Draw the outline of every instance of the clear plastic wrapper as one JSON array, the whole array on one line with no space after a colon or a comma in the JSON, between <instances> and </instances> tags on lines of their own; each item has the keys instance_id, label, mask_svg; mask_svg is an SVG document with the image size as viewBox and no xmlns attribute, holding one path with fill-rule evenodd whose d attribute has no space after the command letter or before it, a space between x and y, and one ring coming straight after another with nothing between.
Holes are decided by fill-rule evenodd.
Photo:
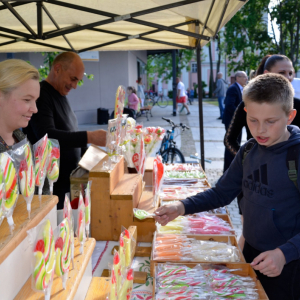
<instances>
[{"instance_id":1,"label":"clear plastic wrapper","mask_svg":"<svg viewBox=\"0 0 300 300\"><path fill-rule=\"evenodd\" d=\"M126 149L125 145L129 142L129 136L127 134L127 114L123 114L122 116L120 132L119 150L119 154L122 155L125 153Z\"/></svg>"},{"instance_id":2,"label":"clear plastic wrapper","mask_svg":"<svg viewBox=\"0 0 300 300\"><path fill-rule=\"evenodd\" d=\"M67 217L58 225L59 231L57 239L56 237L55 246L56 257L55 268L55 274L62 279L62 285L63 289L66 289L66 282L67 282L70 265L71 259L72 246L71 237L71 226L70 222Z\"/></svg>"},{"instance_id":3,"label":"clear plastic wrapper","mask_svg":"<svg viewBox=\"0 0 300 300\"><path fill-rule=\"evenodd\" d=\"M115 277L116 286L115 288L118 294L119 291L121 286L122 280L122 274L121 270L122 270L121 266L121 262L119 252L115 250L114 249L113 265L113 269Z\"/></svg>"},{"instance_id":4,"label":"clear plastic wrapper","mask_svg":"<svg viewBox=\"0 0 300 300\"><path fill-rule=\"evenodd\" d=\"M136 241L127 229L122 226L122 231L121 235L123 239L124 243L125 255L125 267L128 268L131 266L133 254L134 245L136 245Z\"/></svg>"},{"instance_id":5,"label":"clear plastic wrapper","mask_svg":"<svg viewBox=\"0 0 300 300\"><path fill-rule=\"evenodd\" d=\"M106 297L110 300L117 300L118 298L118 292L117 281L117 277L115 273L115 271L114 264L111 269L110 287L110 290L109 297Z\"/></svg>"},{"instance_id":6,"label":"clear plastic wrapper","mask_svg":"<svg viewBox=\"0 0 300 300\"><path fill-rule=\"evenodd\" d=\"M3 207L5 199L4 197L5 195L5 186L3 173L1 165L0 166L0 226L5 216L4 215L4 211Z\"/></svg>"},{"instance_id":7,"label":"clear plastic wrapper","mask_svg":"<svg viewBox=\"0 0 300 300\"><path fill-rule=\"evenodd\" d=\"M86 188L85 193L85 223L86 235L88 239L90 231L91 213L91 187L92 181L89 181Z\"/></svg>"},{"instance_id":8,"label":"clear plastic wrapper","mask_svg":"<svg viewBox=\"0 0 300 300\"><path fill-rule=\"evenodd\" d=\"M33 260L32 262L33 270L31 278L32 286L31 284L33 290L39 292L44 293L45 297L45 300L50 300L51 290L55 268L56 255L55 248L55 244L53 232L51 225L48 219L38 226L28 231L29 239L33 247Z\"/></svg>"},{"instance_id":9,"label":"clear plastic wrapper","mask_svg":"<svg viewBox=\"0 0 300 300\"><path fill-rule=\"evenodd\" d=\"M197 213L197 214L185 216L180 216L175 219L164 226L159 225L161 224L156 223L158 233L173 234L207 234L211 235L218 234L218 235L223 234L234 234L234 229L225 221L217 216L212 214L202 213Z\"/></svg>"},{"instance_id":10,"label":"clear plastic wrapper","mask_svg":"<svg viewBox=\"0 0 300 300\"><path fill-rule=\"evenodd\" d=\"M165 178L179 178L177 179L185 178L183 179L190 178L198 178L202 179L207 177L205 175L202 171L198 170L191 170L189 171L166 171L165 174Z\"/></svg>"},{"instance_id":11,"label":"clear plastic wrapper","mask_svg":"<svg viewBox=\"0 0 300 300\"><path fill-rule=\"evenodd\" d=\"M4 189L4 195L2 198L2 211L8 222L10 228L11 234L13 233L14 223L12 215L17 202L19 193L18 189L17 178L17 173L14 160L8 153L9 152L5 152L0 154L0 166L3 171Z\"/></svg>"},{"instance_id":12,"label":"clear plastic wrapper","mask_svg":"<svg viewBox=\"0 0 300 300\"><path fill-rule=\"evenodd\" d=\"M153 207L157 207L159 198L159 193L162 185L162 181L164 174L164 165L162 162L162 157L159 155L157 155L153 163L153 196L154 194L153 203Z\"/></svg>"},{"instance_id":13,"label":"clear plastic wrapper","mask_svg":"<svg viewBox=\"0 0 300 300\"><path fill-rule=\"evenodd\" d=\"M146 155L145 154L144 140L142 132L142 125L137 125L134 130L134 132L136 135L136 140L134 143L136 142L136 146L134 148L134 152L132 157L132 161L134 166L136 169L138 174L144 175L144 171ZM130 141L133 142L134 138Z\"/></svg>"},{"instance_id":14,"label":"clear plastic wrapper","mask_svg":"<svg viewBox=\"0 0 300 300\"><path fill-rule=\"evenodd\" d=\"M139 209L135 208L133 208L133 212L135 217L141 220L145 219L146 218L152 218L156 215L154 214L152 214L144 210Z\"/></svg>"},{"instance_id":15,"label":"clear plastic wrapper","mask_svg":"<svg viewBox=\"0 0 300 300\"><path fill-rule=\"evenodd\" d=\"M195 171L193 170L203 171L201 166L199 165L201 164L192 164L186 163L188 164L166 164L165 166L165 170L168 171Z\"/></svg>"},{"instance_id":16,"label":"clear plastic wrapper","mask_svg":"<svg viewBox=\"0 0 300 300\"><path fill-rule=\"evenodd\" d=\"M20 191L26 201L28 214L30 220L31 204L34 195L35 187L35 181L34 162L30 144L26 138L19 143L13 146L12 149L13 156L15 161L18 175Z\"/></svg>"},{"instance_id":17,"label":"clear plastic wrapper","mask_svg":"<svg viewBox=\"0 0 300 300\"><path fill-rule=\"evenodd\" d=\"M226 287L222 288L214 288L212 291L212 295L215 295L221 297L230 297L235 299L239 298L240 299L246 299L250 300L259 299L258 296L258 294L256 290L252 288L230 287Z\"/></svg>"},{"instance_id":18,"label":"clear plastic wrapper","mask_svg":"<svg viewBox=\"0 0 300 300\"><path fill-rule=\"evenodd\" d=\"M122 116L124 107L125 97L126 93L126 89L122 86L120 85L117 90L116 95L115 104L114 117L117 118L118 116Z\"/></svg>"},{"instance_id":19,"label":"clear plastic wrapper","mask_svg":"<svg viewBox=\"0 0 300 300\"><path fill-rule=\"evenodd\" d=\"M199 188L187 188L189 187L172 188L162 187L162 191L159 194L160 199L164 201L175 200L183 200L187 198L195 195L204 191L203 189Z\"/></svg>"},{"instance_id":20,"label":"clear plastic wrapper","mask_svg":"<svg viewBox=\"0 0 300 300\"><path fill-rule=\"evenodd\" d=\"M85 220L85 205L83 199L82 193L80 192L79 202L78 209L78 215L77 224L76 235L80 244L80 253L83 254L84 247L83 246L86 240Z\"/></svg>"},{"instance_id":21,"label":"clear plastic wrapper","mask_svg":"<svg viewBox=\"0 0 300 300\"><path fill-rule=\"evenodd\" d=\"M131 295L133 287L133 270L131 267L127 272L124 280L120 289L118 297L118 300L126 300L131 299Z\"/></svg>"},{"instance_id":22,"label":"clear plastic wrapper","mask_svg":"<svg viewBox=\"0 0 300 300\"><path fill-rule=\"evenodd\" d=\"M52 139L48 139L47 145L48 149L49 161L47 171L47 177L49 182L50 190L50 194L53 195L53 186L55 182L57 182L59 176L60 156L60 146L58 140Z\"/></svg>"},{"instance_id":23,"label":"clear plastic wrapper","mask_svg":"<svg viewBox=\"0 0 300 300\"><path fill-rule=\"evenodd\" d=\"M210 187L206 179L202 179L194 178L195 179L189 178L164 178L162 184L166 186L179 186L184 187L182 186L188 187L201 188L205 190L205 189L209 189Z\"/></svg>"},{"instance_id":24,"label":"clear plastic wrapper","mask_svg":"<svg viewBox=\"0 0 300 300\"><path fill-rule=\"evenodd\" d=\"M70 224L71 243L71 255L72 265L74 269L74 221L72 209L70 201L69 193L66 193L65 198L63 212L63 216L64 220L66 218L69 220Z\"/></svg>"},{"instance_id":25,"label":"clear plastic wrapper","mask_svg":"<svg viewBox=\"0 0 300 300\"><path fill-rule=\"evenodd\" d=\"M42 192L46 176L49 159L48 137L47 134L46 135L33 145L34 154L35 162L35 185L39 187L38 192L41 200L41 198Z\"/></svg>"},{"instance_id":26,"label":"clear plastic wrapper","mask_svg":"<svg viewBox=\"0 0 300 300\"><path fill-rule=\"evenodd\" d=\"M165 129L160 127L145 127L143 130L146 157L148 157L153 151L157 146L159 144L160 144L165 134Z\"/></svg>"},{"instance_id":27,"label":"clear plastic wrapper","mask_svg":"<svg viewBox=\"0 0 300 300\"><path fill-rule=\"evenodd\" d=\"M113 161L113 156L116 156L119 143L118 128L118 119L113 119L108 121L108 127L106 141L106 149L110 159L109 158L108 165L108 169L111 169L112 159Z\"/></svg>"}]
</instances>

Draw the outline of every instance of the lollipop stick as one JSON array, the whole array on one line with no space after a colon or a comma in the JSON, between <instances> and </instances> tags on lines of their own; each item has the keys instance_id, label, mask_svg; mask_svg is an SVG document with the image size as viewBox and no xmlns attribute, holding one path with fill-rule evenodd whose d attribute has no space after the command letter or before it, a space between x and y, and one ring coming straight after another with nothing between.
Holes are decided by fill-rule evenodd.
<instances>
[{"instance_id":1,"label":"lollipop stick","mask_svg":"<svg viewBox=\"0 0 300 300\"><path fill-rule=\"evenodd\" d=\"M31 208L31 203L27 203L28 219L29 218L30 220Z\"/></svg>"},{"instance_id":2,"label":"lollipop stick","mask_svg":"<svg viewBox=\"0 0 300 300\"><path fill-rule=\"evenodd\" d=\"M80 243L80 254L83 254L83 249L84 251L83 247L83 243Z\"/></svg>"},{"instance_id":3,"label":"lollipop stick","mask_svg":"<svg viewBox=\"0 0 300 300\"><path fill-rule=\"evenodd\" d=\"M53 195L53 185L54 185L52 181L49 183L50 187L50 195Z\"/></svg>"}]
</instances>

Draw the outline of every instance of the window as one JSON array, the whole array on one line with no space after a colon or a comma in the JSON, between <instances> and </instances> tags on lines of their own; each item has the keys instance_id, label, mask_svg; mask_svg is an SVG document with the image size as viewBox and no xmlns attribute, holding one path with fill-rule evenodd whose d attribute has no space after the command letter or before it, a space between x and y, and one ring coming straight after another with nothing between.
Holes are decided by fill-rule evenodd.
<instances>
[{"instance_id":1,"label":"window","mask_svg":"<svg viewBox=\"0 0 300 300\"><path fill-rule=\"evenodd\" d=\"M197 73L197 63L192 63L191 69L192 71L192 73Z\"/></svg>"}]
</instances>

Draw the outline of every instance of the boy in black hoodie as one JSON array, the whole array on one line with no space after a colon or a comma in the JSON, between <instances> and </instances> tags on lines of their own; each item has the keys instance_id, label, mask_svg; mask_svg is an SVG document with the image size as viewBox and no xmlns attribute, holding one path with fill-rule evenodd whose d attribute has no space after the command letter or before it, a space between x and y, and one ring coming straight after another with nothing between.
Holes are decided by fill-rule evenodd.
<instances>
[{"instance_id":1,"label":"boy in black hoodie","mask_svg":"<svg viewBox=\"0 0 300 300\"><path fill-rule=\"evenodd\" d=\"M243 97L247 114L247 123L254 139L249 140L254 144L247 155L245 149L247 143L242 146L229 168L217 182L216 187L174 204L161 207L156 210L156 220L163 225L181 215L205 211L227 205L243 190L243 196L241 207L244 218L244 225L243 232L246 242L243 252L247 262L254 268L270 300L300 299L300 192L289 177L286 162L288 148L300 143L300 128L290 125L296 114L296 110L293 107L293 89L289 81L281 75L268 73L255 78L244 88ZM300 179L298 175L297 182L300 189Z\"/></svg>"}]
</instances>

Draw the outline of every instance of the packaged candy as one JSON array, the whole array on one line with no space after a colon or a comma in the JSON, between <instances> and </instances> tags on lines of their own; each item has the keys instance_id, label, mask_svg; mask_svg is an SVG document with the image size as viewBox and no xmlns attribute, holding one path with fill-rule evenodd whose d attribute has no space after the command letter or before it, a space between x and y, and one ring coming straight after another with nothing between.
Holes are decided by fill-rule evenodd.
<instances>
[{"instance_id":1,"label":"packaged candy","mask_svg":"<svg viewBox=\"0 0 300 300\"><path fill-rule=\"evenodd\" d=\"M127 273L125 279L125 280L122 285L120 289L120 291L118 297L119 300L126 300L131 299L131 295L133 286L133 269L130 268Z\"/></svg>"},{"instance_id":2,"label":"packaged candy","mask_svg":"<svg viewBox=\"0 0 300 300\"><path fill-rule=\"evenodd\" d=\"M121 263L120 256L118 251L114 250L113 265L113 269L116 280L116 288L117 294L121 286L122 277L121 268Z\"/></svg>"},{"instance_id":3,"label":"packaged candy","mask_svg":"<svg viewBox=\"0 0 300 300\"><path fill-rule=\"evenodd\" d=\"M55 265L56 257L54 237L52 228L49 220L47 220L38 226L32 229L28 232L30 242L34 240L33 247L33 261L32 284L32 289L38 292L41 292L45 294L45 300L49 300L50 298L52 284L53 280Z\"/></svg>"},{"instance_id":4,"label":"packaged candy","mask_svg":"<svg viewBox=\"0 0 300 300\"><path fill-rule=\"evenodd\" d=\"M62 283L63 289L66 289L66 283L68 276L68 275L71 259L72 246L71 245L71 225L67 217L60 223L59 228L59 233L57 238L56 239L55 244L56 258L55 269L55 273L57 276L62 278Z\"/></svg>"},{"instance_id":5,"label":"packaged candy","mask_svg":"<svg viewBox=\"0 0 300 300\"><path fill-rule=\"evenodd\" d=\"M60 146L58 140L52 139L48 139L47 145L48 149L49 161L47 169L47 177L49 181L50 190L50 194L53 195L53 184L57 181L59 176L60 156Z\"/></svg>"},{"instance_id":6,"label":"packaged candy","mask_svg":"<svg viewBox=\"0 0 300 300\"><path fill-rule=\"evenodd\" d=\"M74 221L71 204L70 203L69 193L66 193L65 197L63 213L63 218L65 219L66 217L69 221L70 227L71 245L71 255L72 265L74 269Z\"/></svg>"},{"instance_id":7,"label":"packaged candy","mask_svg":"<svg viewBox=\"0 0 300 300\"><path fill-rule=\"evenodd\" d=\"M113 168L112 167L112 161L113 157L117 155L118 146L119 144L119 140L118 121L117 119L113 119L108 121L108 126L106 142L106 149L110 159L109 160L107 167L109 169Z\"/></svg>"},{"instance_id":8,"label":"packaged candy","mask_svg":"<svg viewBox=\"0 0 300 300\"><path fill-rule=\"evenodd\" d=\"M146 157L148 157L158 145L162 140L165 134L165 130L163 128L159 127L147 127L143 129L144 140Z\"/></svg>"},{"instance_id":9,"label":"packaged candy","mask_svg":"<svg viewBox=\"0 0 300 300\"><path fill-rule=\"evenodd\" d=\"M133 250L136 243L136 241L133 237L128 230L123 227L122 226L122 231L121 235L123 239L124 243L125 253L125 267L127 268L131 266L133 254Z\"/></svg>"},{"instance_id":10,"label":"packaged candy","mask_svg":"<svg viewBox=\"0 0 300 300\"><path fill-rule=\"evenodd\" d=\"M11 234L12 234L14 227L14 223L12 215L17 202L18 196L19 194L18 189L17 178L17 174L15 164L13 158L6 152L0 154L0 167L3 171L4 189L2 187L2 193L4 190L4 197L2 197L2 210L6 218L10 228Z\"/></svg>"},{"instance_id":11,"label":"packaged candy","mask_svg":"<svg viewBox=\"0 0 300 300\"><path fill-rule=\"evenodd\" d=\"M201 166L199 165L201 164L193 164L185 163L183 164L166 164L165 166L165 170L168 171L199 171L203 171Z\"/></svg>"},{"instance_id":12,"label":"packaged candy","mask_svg":"<svg viewBox=\"0 0 300 300\"><path fill-rule=\"evenodd\" d=\"M123 86L119 86L116 93L115 106L114 114L114 118L117 118L119 116L121 117L123 113L124 105L125 100L126 90Z\"/></svg>"},{"instance_id":13,"label":"packaged candy","mask_svg":"<svg viewBox=\"0 0 300 300\"><path fill-rule=\"evenodd\" d=\"M86 188L85 193L85 223L86 235L88 239L90 231L91 213L91 187L92 181L89 181Z\"/></svg>"},{"instance_id":14,"label":"packaged candy","mask_svg":"<svg viewBox=\"0 0 300 300\"><path fill-rule=\"evenodd\" d=\"M3 204L4 206L5 197L4 199L5 193L5 186L3 172L1 166L0 164L0 226L5 216L4 215Z\"/></svg>"},{"instance_id":15,"label":"packaged candy","mask_svg":"<svg viewBox=\"0 0 300 300\"><path fill-rule=\"evenodd\" d=\"M27 205L28 217L30 218L31 207L31 203L34 195L35 187L35 181L34 162L30 144L26 138L20 142L12 147L13 155L16 165L19 180L20 192L23 196L25 200Z\"/></svg>"},{"instance_id":16,"label":"packaged candy","mask_svg":"<svg viewBox=\"0 0 300 300\"><path fill-rule=\"evenodd\" d=\"M78 209L78 220L77 225L76 234L80 243L80 253L83 254L83 246L85 242L86 238L85 223L85 205L83 199L82 193L80 191L80 195Z\"/></svg>"},{"instance_id":17,"label":"packaged candy","mask_svg":"<svg viewBox=\"0 0 300 300\"><path fill-rule=\"evenodd\" d=\"M164 175L164 165L162 162L162 157L158 155L157 155L155 159L154 158L153 169L153 196L154 194L153 203L153 207L155 207L157 206L159 197L158 197L161 187L162 183L162 179Z\"/></svg>"},{"instance_id":18,"label":"packaged candy","mask_svg":"<svg viewBox=\"0 0 300 300\"><path fill-rule=\"evenodd\" d=\"M165 177L168 178L176 178L180 179L185 178L183 179L192 178L197 178L201 179L206 178L205 174L202 172L198 170L192 170L188 171L166 171L165 173Z\"/></svg>"},{"instance_id":19,"label":"packaged candy","mask_svg":"<svg viewBox=\"0 0 300 300\"><path fill-rule=\"evenodd\" d=\"M45 136L36 143L33 146L35 161L35 185L39 187L39 189L38 193L41 199L42 192L46 176L49 159L48 150L49 152L48 143L48 138L47 133Z\"/></svg>"},{"instance_id":20,"label":"packaged candy","mask_svg":"<svg viewBox=\"0 0 300 300\"><path fill-rule=\"evenodd\" d=\"M141 220L145 219L146 218L152 218L156 215L154 214L148 213L147 211L135 208L133 208L133 212L135 217Z\"/></svg>"}]
</instances>

